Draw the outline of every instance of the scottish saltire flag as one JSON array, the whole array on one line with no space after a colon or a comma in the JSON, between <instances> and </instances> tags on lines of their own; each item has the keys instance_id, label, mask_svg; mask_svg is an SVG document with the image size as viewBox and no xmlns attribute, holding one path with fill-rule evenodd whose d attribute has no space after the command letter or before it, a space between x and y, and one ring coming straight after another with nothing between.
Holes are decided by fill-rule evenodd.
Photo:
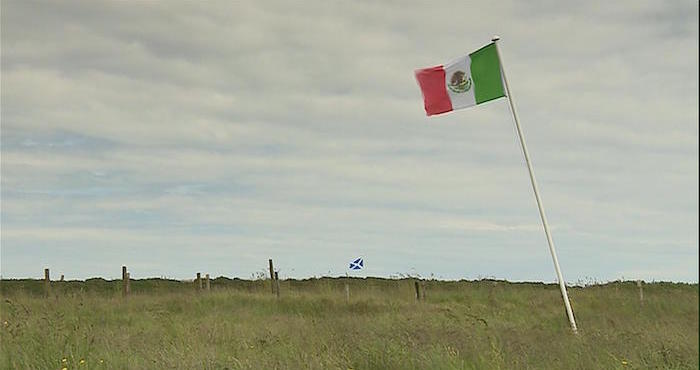
<instances>
[{"instance_id":1,"label":"scottish saltire flag","mask_svg":"<svg viewBox=\"0 0 700 370\"><path fill-rule=\"evenodd\" d=\"M354 270L361 270L363 267L363 260L362 258L358 258L356 259L350 263L349 268L349 269Z\"/></svg>"},{"instance_id":2,"label":"scottish saltire flag","mask_svg":"<svg viewBox=\"0 0 700 370\"><path fill-rule=\"evenodd\" d=\"M415 75L424 98L425 111L428 116L439 114L484 103L505 96L505 92L498 55L495 44L491 43L468 55L464 56L444 65L416 70Z\"/></svg>"}]
</instances>

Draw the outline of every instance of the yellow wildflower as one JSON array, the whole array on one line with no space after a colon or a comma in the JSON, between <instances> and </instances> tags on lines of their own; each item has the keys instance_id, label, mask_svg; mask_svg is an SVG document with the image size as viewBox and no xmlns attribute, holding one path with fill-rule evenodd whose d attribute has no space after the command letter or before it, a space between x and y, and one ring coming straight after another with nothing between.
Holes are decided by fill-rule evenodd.
<instances>
[{"instance_id":1,"label":"yellow wildflower","mask_svg":"<svg viewBox=\"0 0 700 370\"><path fill-rule=\"evenodd\" d=\"M82 359L78 362L82 365L83 363L84 365L86 361L83 359Z\"/></svg>"},{"instance_id":2,"label":"yellow wildflower","mask_svg":"<svg viewBox=\"0 0 700 370\"><path fill-rule=\"evenodd\" d=\"M67 363L67 358L64 358L60 361L63 363Z\"/></svg>"}]
</instances>

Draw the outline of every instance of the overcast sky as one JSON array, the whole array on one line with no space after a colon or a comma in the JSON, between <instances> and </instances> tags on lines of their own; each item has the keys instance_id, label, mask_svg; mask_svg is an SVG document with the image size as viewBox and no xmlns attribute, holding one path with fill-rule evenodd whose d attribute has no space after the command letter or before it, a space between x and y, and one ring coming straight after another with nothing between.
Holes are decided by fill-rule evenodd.
<instances>
[{"instance_id":1,"label":"overcast sky","mask_svg":"<svg viewBox=\"0 0 700 370\"><path fill-rule=\"evenodd\" d=\"M355 276L416 275L446 279L490 278L555 282L556 277L506 98L440 116L426 117L413 70L444 63L482 47L497 33L508 78L515 98L566 281L636 279L698 282L698 1L540 2L432 2L380 1L42 2L2 0L1 155L1 271L4 278L41 277L45 266L67 278L118 277L126 264L134 277L192 278L196 272L246 278L264 270L272 257L282 277L343 276L351 259L364 256L366 269Z\"/></svg>"}]
</instances>

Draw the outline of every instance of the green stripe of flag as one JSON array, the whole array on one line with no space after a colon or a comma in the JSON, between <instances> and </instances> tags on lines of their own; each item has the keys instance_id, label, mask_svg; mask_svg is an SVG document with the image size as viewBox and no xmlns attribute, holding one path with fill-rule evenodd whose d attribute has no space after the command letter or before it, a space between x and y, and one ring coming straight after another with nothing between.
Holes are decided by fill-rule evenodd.
<instances>
[{"instance_id":1,"label":"green stripe of flag","mask_svg":"<svg viewBox=\"0 0 700 370\"><path fill-rule=\"evenodd\" d=\"M492 43L470 54L471 62L471 75L475 88L474 92L475 96L476 104L480 104L485 102L505 96L501 73L500 65L495 43Z\"/></svg>"}]
</instances>

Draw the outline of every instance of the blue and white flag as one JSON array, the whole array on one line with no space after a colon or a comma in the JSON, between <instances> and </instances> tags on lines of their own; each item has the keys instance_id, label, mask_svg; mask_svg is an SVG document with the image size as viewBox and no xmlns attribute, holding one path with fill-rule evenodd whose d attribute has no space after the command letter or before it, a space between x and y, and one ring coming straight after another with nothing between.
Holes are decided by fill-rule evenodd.
<instances>
[{"instance_id":1,"label":"blue and white flag","mask_svg":"<svg viewBox=\"0 0 700 370\"><path fill-rule=\"evenodd\" d=\"M363 267L363 260L362 258L358 258L356 259L350 263L349 268L349 269L354 270L361 270Z\"/></svg>"}]
</instances>

